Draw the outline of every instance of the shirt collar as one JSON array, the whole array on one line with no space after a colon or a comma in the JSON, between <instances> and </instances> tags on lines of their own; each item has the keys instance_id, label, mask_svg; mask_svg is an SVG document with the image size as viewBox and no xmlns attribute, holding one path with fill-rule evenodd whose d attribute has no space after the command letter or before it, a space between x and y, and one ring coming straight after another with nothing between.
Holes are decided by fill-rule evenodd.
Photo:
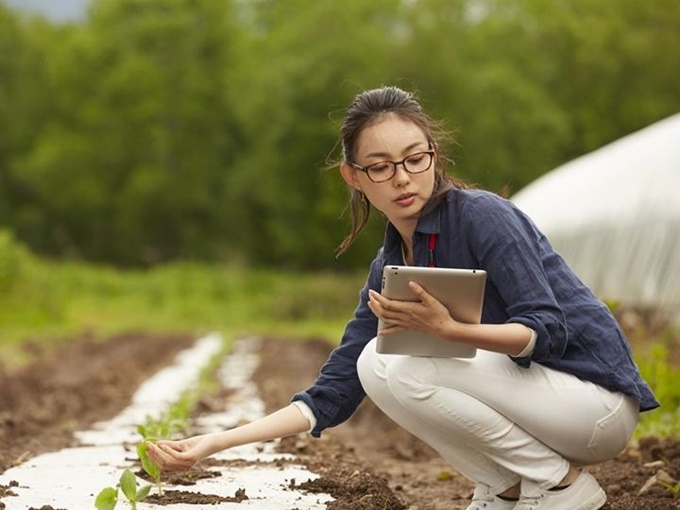
<instances>
[{"instance_id":1,"label":"shirt collar","mask_svg":"<svg viewBox=\"0 0 680 510\"><path fill-rule=\"evenodd\" d=\"M430 234L439 234L441 227L441 215L442 207L439 205L420 217L415 229L415 233ZM394 226L388 221L386 228L384 243L384 248L385 254L390 261L396 256L401 256L401 236Z\"/></svg>"}]
</instances>

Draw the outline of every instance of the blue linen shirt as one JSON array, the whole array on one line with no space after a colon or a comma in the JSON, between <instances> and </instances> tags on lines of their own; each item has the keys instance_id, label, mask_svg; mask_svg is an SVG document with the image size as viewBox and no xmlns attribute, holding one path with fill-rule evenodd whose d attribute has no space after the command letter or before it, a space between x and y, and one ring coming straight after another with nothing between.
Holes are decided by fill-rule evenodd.
<instances>
[{"instance_id":1,"label":"blue linen shirt","mask_svg":"<svg viewBox=\"0 0 680 510\"><path fill-rule=\"evenodd\" d=\"M436 266L485 270L487 275L482 324L521 323L537 332L533 354L526 358L510 358L519 365L527 367L534 362L568 373L606 388L632 396L639 402L641 412L660 406L634 363L628 342L610 311L572 271L530 219L508 200L486 191L452 189L439 205L419 219L413 238L414 264L427 266L429 234L438 234L435 254ZM403 265L401 236L388 222L383 246L372 263L353 318L348 322L340 345L334 349L312 386L293 397L293 401L302 400L316 416L316 424L311 433L318 438L325 428L340 424L351 416L366 395L357 376L356 362L365 345L377 335L378 320L367 305L369 288L380 292L384 265Z\"/></svg>"}]
</instances>

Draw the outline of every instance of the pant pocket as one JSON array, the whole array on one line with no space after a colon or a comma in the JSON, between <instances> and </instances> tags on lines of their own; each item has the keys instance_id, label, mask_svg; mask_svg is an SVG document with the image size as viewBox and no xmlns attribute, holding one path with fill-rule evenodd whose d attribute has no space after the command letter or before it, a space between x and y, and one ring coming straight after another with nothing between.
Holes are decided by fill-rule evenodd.
<instances>
[{"instance_id":1,"label":"pant pocket","mask_svg":"<svg viewBox=\"0 0 680 510\"><path fill-rule=\"evenodd\" d=\"M637 411L631 406L636 405L631 398L621 394L620 400L611 412L596 422L592 436L588 444L588 450L596 463L613 458L625 448L631 438L637 422Z\"/></svg>"}]
</instances>

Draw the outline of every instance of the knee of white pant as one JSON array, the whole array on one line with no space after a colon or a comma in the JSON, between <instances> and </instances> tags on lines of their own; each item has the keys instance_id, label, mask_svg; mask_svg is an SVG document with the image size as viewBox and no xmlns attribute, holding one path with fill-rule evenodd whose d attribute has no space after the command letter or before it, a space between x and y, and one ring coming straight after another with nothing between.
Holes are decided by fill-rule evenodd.
<instances>
[{"instance_id":1,"label":"knee of white pant","mask_svg":"<svg viewBox=\"0 0 680 510\"><path fill-rule=\"evenodd\" d=\"M365 346L357 361L357 373L362 386L369 397L373 396L372 395L379 386L386 386L386 382L383 374L381 375L381 365L378 354L375 347L376 343L376 339L374 339Z\"/></svg>"},{"instance_id":2,"label":"knee of white pant","mask_svg":"<svg viewBox=\"0 0 680 510\"><path fill-rule=\"evenodd\" d=\"M429 398L437 389L435 382L436 376L436 369L431 359L423 357L409 357L405 356L396 360L387 367L386 375L387 383L391 391L398 400L404 404L409 400L421 400Z\"/></svg>"}]
</instances>

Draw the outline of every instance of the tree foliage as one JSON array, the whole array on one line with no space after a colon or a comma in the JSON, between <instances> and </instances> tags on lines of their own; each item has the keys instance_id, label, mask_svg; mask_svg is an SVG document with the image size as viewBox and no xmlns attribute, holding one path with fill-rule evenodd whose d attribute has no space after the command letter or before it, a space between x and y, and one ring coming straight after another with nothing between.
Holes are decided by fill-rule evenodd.
<instances>
[{"instance_id":1,"label":"tree foliage","mask_svg":"<svg viewBox=\"0 0 680 510\"><path fill-rule=\"evenodd\" d=\"M376 216L355 246L337 262L332 254L348 228L345 187L335 170L324 171L328 163L341 157L336 139L344 108L359 90L391 83L416 91L431 115L444 121L458 141L448 148L457 164L451 171L460 177L495 191L516 191L555 166L674 113L680 104L680 4L675 0L640 2L636 0L345 0L93 0L83 23L61 25L17 14L0 2L0 223L39 253L125 265L150 264L179 259L224 260L301 268L350 267L366 264L381 243L382 221Z\"/></svg>"}]
</instances>

